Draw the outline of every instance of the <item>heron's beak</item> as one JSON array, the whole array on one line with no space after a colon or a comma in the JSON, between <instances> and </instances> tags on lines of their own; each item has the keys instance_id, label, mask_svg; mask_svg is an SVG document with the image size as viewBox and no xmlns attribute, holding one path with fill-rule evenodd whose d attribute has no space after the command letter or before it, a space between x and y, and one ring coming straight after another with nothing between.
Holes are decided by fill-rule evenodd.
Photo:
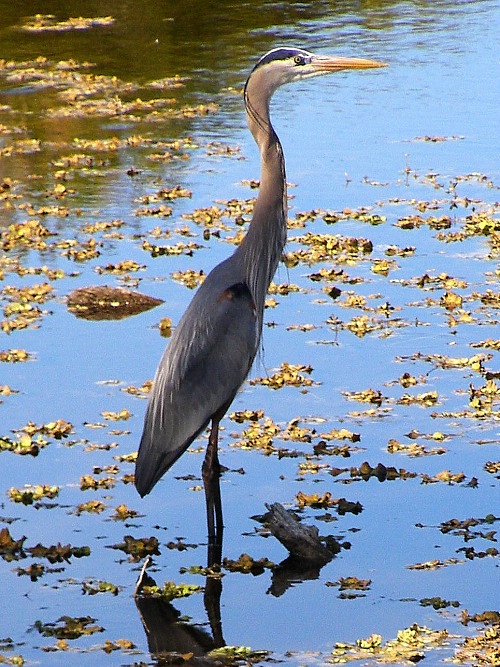
<instances>
[{"instance_id":1,"label":"heron's beak","mask_svg":"<svg viewBox=\"0 0 500 667\"><path fill-rule=\"evenodd\" d=\"M354 58L345 57L325 56L319 55L321 56L314 56L311 61L311 65L316 72L333 72L346 69L362 69L386 67L387 64L368 59Z\"/></svg>"}]
</instances>

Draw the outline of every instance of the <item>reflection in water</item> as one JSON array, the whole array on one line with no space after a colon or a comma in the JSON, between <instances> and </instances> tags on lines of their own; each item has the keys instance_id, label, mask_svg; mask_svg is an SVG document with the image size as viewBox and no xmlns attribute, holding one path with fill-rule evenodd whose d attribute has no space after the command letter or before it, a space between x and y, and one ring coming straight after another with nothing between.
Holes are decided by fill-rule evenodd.
<instances>
[{"instance_id":1,"label":"reflection in water","mask_svg":"<svg viewBox=\"0 0 500 667\"><path fill-rule=\"evenodd\" d=\"M291 587L295 584L305 581L318 579L322 566L290 556L284 560L272 570L272 580L271 585L267 592L275 597L280 597Z\"/></svg>"},{"instance_id":2,"label":"reflection in water","mask_svg":"<svg viewBox=\"0 0 500 667\"><path fill-rule=\"evenodd\" d=\"M171 664L174 654L192 654L192 658L183 660L183 664L192 665L211 665L220 664L217 659L208 655L213 649L225 646L222 629L221 610L222 578L218 576L207 575L204 596L205 611L210 625L210 633L193 624L179 620L180 612L170 603L156 597L146 597L138 593L134 599L146 634L149 650L153 658L161 664ZM317 580L322 567L289 557L273 569L272 584L267 592L275 597L279 597L295 584L308 580ZM146 574L142 578L141 585L156 586L155 581Z\"/></svg>"},{"instance_id":3,"label":"reflection in water","mask_svg":"<svg viewBox=\"0 0 500 667\"><path fill-rule=\"evenodd\" d=\"M155 580L147 574L146 570L152 561L151 556L146 559L137 583L134 598L147 639L149 651L158 664L171 664L176 655L183 655L183 664L192 665L217 665L221 662L208 654L214 649L226 646L223 634L221 614L222 576L220 572L222 560L222 532L217 534L217 542L209 541L207 548L207 573L205 581L204 598L205 611L210 627L210 633L200 628L198 624L193 624L180 620L181 613L170 603L158 597L146 596L141 593L144 586L156 586ZM291 587L302 582L318 579L323 565L291 555L272 569L272 581L267 593L279 598ZM191 653L192 657L186 658Z\"/></svg>"},{"instance_id":4,"label":"reflection in water","mask_svg":"<svg viewBox=\"0 0 500 667\"><path fill-rule=\"evenodd\" d=\"M218 609L219 615L214 620L214 625L209 616L212 633L216 627L218 633L212 636L207 632L199 627L185 622L179 621L180 613L172 604L159 598L136 596L136 603L147 638L148 648L153 658L161 664L168 659L168 665L172 660L172 654L192 654L192 658L182 664L213 665L216 661L206 655L213 649L224 645L221 631L220 618L220 595L222 588L221 580L207 577L207 583L205 591L205 606L208 614ZM155 581L148 577L147 585L155 585Z\"/></svg>"},{"instance_id":5,"label":"reflection in water","mask_svg":"<svg viewBox=\"0 0 500 667\"><path fill-rule=\"evenodd\" d=\"M210 633L193 624L179 620L181 614L172 604L157 597L148 597L141 595L140 589L143 585L156 586L155 581L144 573L135 601L147 638L148 648L153 658L160 664L171 664L175 653L184 655L183 665L211 665L220 664L218 660L208 655L213 649L225 646L222 629L221 610L222 578L216 575L207 575L206 580L204 598L205 611L210 625ZM280 597L292 586L303 581L318 579L321 567L290 557L273 569L272 582L268 592L275 597ZM192 654L191 658L185 659L186 654Z\"/></svg>"},{"instance_id":6,"label":"reflection in water","mask_svg":"<svg viewBox=\"0 0 500 667\"><path fill-rule=\"evenodd\" d=\"M214 649L225 646L222 630L220 603L222 588L222 577L217 572L217 566L221 561L222 543L216 546L212 544L208 546L208 562L213 564L213 574L207 573L204 594L204 604L207 617L210 625L211 634L196 625L179 620L180 613L171 603L156 597L141 595L143 586L156 586L155 582L146 572L146 568L151 561L149 557L145 562L136 587L135 601L146 634L149 650L152 656L160 664L172 664L172 654L192 654L192 658L182 660L183 664L192 665L210 665L221 664L207 654Z\"/></svg>"}]
</instances>

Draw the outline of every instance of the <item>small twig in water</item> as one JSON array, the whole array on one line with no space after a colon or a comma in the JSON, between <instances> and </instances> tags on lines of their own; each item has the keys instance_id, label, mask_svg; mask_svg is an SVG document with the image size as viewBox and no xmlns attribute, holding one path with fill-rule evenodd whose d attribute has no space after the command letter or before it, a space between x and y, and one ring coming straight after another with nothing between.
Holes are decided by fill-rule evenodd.
<instances>
[{"instance_id":1,"label":"small twig in water","mask_svg":"<svg viewBox=\"0 0 500 667\"><path fill-rule=\"evenodd\" d=\"M133 597L137 597L140 592L142 588L144 579L146 574L146 571L150 564L151 564L152 560L151 556L148 555L145 559L134 590Z\"/></svg>"}]
</instances>

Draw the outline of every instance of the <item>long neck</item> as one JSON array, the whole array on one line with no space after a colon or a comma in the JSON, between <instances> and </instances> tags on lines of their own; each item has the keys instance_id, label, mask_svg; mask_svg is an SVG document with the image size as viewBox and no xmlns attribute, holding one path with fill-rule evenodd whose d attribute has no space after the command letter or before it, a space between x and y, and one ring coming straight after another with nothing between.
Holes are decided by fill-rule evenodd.
<instances>
[{"instance_id":1,"label":"long neck","mask_svg":"<svg viewBox=\"0 0 500 667\"><path fill-rule=\"evenodd\" d=\"M245 88L245 103L248 126L260 150L261 160L261 173L259 194L254 207L253 217L246 236L236 251L245 268L246 278L257 307L258 316L260 320L268 287L274 275L286 241L286 225L287 213L285 164L281 144L271 124L269 114L269 100L273 91L267 90L259 72L255 71L250 77Z\"/></svg>"}]
</instances>

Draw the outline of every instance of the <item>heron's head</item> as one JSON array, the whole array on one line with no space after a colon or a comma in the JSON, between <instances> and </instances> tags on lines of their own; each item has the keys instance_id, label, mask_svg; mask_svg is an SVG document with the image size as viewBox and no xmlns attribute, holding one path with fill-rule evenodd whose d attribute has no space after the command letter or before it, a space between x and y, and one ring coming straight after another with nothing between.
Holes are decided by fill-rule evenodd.
<instances>
[{"instance_id":1,"label":"heron's head","mask_svg":"<svg viewBox=\"0 0 500 667\"><path fill-rule=\"evenodd\" d=\"M300 48L280 47L270 51L259 60L252 71L250 78L255 75L261 75L266 83L270 94L280 86L294 81L349 69L363 69L384 67L385 64L372 60L367 59L320 55L316 55Z\"/></svg>"}]
</instances>

